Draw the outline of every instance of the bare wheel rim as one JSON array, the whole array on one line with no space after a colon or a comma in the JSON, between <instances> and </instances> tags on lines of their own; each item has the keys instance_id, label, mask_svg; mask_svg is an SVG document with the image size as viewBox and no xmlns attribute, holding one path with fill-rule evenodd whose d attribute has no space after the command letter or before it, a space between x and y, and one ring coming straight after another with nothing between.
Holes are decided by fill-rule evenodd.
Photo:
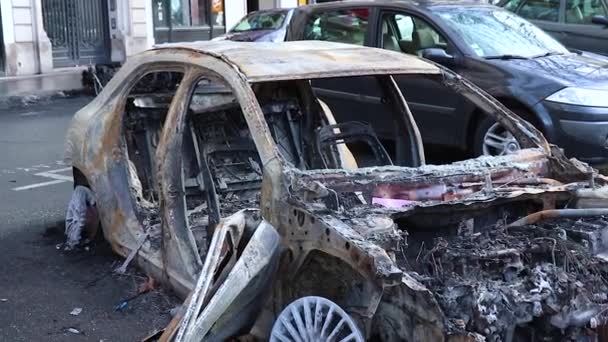
<instances>
[{"instance_id":1,"label":"bare wheel rim","mask_svg":"<svg viewBox=\"0 0 608 342\"><path fill-rule=\"evenodd\" d=\"M497 156L511 154L521 150L521 146L514 136L507 130L498 123L495 123L491 126L490 126L484 135L482 145L483 154L486 155Z\"/></svg>"},{"instance_id":2,"label":"bare wheel rim","mask_svg":"<svg viewBox=\"0 0 608 342\"><path fill-rule=\"evenodd\" d=\"M350 341L363 342L364 340L357 326L350 316L341 308L336 304L329 300L321 297L311 296L298 299L287 306L278 317L272 329L270 342L288 342L295 341L300 342L333 341Z\"/></svg>"}]
</instances>

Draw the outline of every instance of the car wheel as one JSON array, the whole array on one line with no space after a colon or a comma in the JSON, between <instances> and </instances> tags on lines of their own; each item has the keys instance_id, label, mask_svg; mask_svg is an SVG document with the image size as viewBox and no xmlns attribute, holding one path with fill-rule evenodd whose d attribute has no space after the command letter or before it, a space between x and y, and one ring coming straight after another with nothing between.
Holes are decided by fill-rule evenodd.
<instances>
[{"instance_id":1,"label":"car wheel","mask_svg":"<svg viewBox=\"0 0 608 342\"><path fill-rule=\"evenodd\" d=\"M478 124L474 137L473 146L473 151L476 156L486 155L493 156L500 156L514 153L521 150L521 146L515 137L507 130L493 119L485 116Z\"/></svg>"},{"instance_id":2,"label":"car wheel","mask_svg":"<svg viewBox=\"0 0 608 342\"><path fill-rule=\"evenodd\" d=\"M336 304L326 298L320 297L311 296L298 299L287 306L280 314L272 329L270 340L272 342L297 341L342 341L363 342L364 339L356 324L350 316L341 308Z\"/></svg>"},{"instance_id":3,"label":"car wheel","mask_svg":"<svg viewBox=\"0 0 608 342\"><path fill-rule=\"evenodd\" d=\"M81 243L83 236L90 242L96 237L100 223L93 192L88 187L77 185L74 190L66 212L65 225L65 234L67 238L63 248L66 250L71 250Z\"/></svg>"}]
</instances>

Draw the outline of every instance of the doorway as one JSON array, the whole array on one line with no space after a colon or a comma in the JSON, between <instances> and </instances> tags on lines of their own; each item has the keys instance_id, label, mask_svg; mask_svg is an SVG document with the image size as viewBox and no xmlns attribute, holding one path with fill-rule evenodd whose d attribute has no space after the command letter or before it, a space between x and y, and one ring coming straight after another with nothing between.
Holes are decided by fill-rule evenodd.
<instances>
[{"instance_id":1,"label":"doorway","mask_svg":"<svg viewBox=\"0 0 608 342\"><path fill-rule=\"evenodd\" d=\"M42 10L44 27L52 45L53 51L53 61L54 67L67 67L81 65L109 63L110 57L110 46L107 1L103 0L44 0L42 4Z\"/></svg>"},{"instance_id":2,"label":"doorway","mask_svg":"<svg viewBox=\"0 0 608 342\"><path fill-rule=\"evenodd\" d=\"M247 13L260 10L259 9L259 0L247 0Z\"/></svg>"},{"instance_id":3,"label":"doorway","mask_svg":"<svg viewBox=\"0 0 608 342\"><path fill-rule=\"evenodd\" d=\"M1 7L0 10L0 76L4 76L5 74L5 57L4 48L3 33L2 16Z\"/></svg>"}]
</instances>

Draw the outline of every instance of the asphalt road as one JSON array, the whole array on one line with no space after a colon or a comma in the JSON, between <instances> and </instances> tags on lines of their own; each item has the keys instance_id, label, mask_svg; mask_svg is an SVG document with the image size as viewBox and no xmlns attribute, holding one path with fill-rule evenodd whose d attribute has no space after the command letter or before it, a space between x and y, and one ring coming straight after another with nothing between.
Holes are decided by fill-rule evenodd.
<instances>
[{"instance_id":1,"label":"asphalt road","mask_svg":"<svg viewBox=\"0 0 608 342\"><path fill-rule=\"evenodd\" d=\"M169 310L179 302L159 289L131 300L125 310L116 311L116 305L137 293L137 287L147 279L133 270L124 276L113 275L110 270L123 260L116 258L104 242L98 242L88 251L66 253L55 247L63 241L63 220L72 189L70 168L63 164L64 135L72 115L91 98L75 98L58 100L8 112L0 112L0 341L130 341L139 340L167 324L170 318ZM75 316L69 314L75 308L82 308L82 312Z\"/></svg>"}]
</instances>

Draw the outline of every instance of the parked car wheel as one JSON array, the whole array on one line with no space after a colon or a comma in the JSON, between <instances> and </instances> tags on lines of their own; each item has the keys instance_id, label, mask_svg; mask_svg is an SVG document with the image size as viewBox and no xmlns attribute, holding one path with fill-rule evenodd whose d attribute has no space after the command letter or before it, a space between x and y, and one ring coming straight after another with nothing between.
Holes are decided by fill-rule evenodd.
<instances>
[{"instance_id":1,"label":"parked car wheel","mask_svg":"<svg viewBox=\"0 0 608 342\"><path fill-rule=\"evenodd\" d=\"M521 149L520 145L513 135L498 123L491 119L485 119L479 124L475 138L475 144L474 146L476 155L489 155L494 156L510 154L515 152Z\"/></svg>"},{"instance_id":2,"label":"parked car wheel","mask_svg":"<svg viewBox=\"0 0 608 342\"><path fill-rule=\"evenodd\" d=\"M476 156L485 155L497 156L515 153L521 149L521 147L519 143L513 135L493 119L485 116L478 124L474 137L473 146L473 151Z\"/></svg>"}]
</instances>

